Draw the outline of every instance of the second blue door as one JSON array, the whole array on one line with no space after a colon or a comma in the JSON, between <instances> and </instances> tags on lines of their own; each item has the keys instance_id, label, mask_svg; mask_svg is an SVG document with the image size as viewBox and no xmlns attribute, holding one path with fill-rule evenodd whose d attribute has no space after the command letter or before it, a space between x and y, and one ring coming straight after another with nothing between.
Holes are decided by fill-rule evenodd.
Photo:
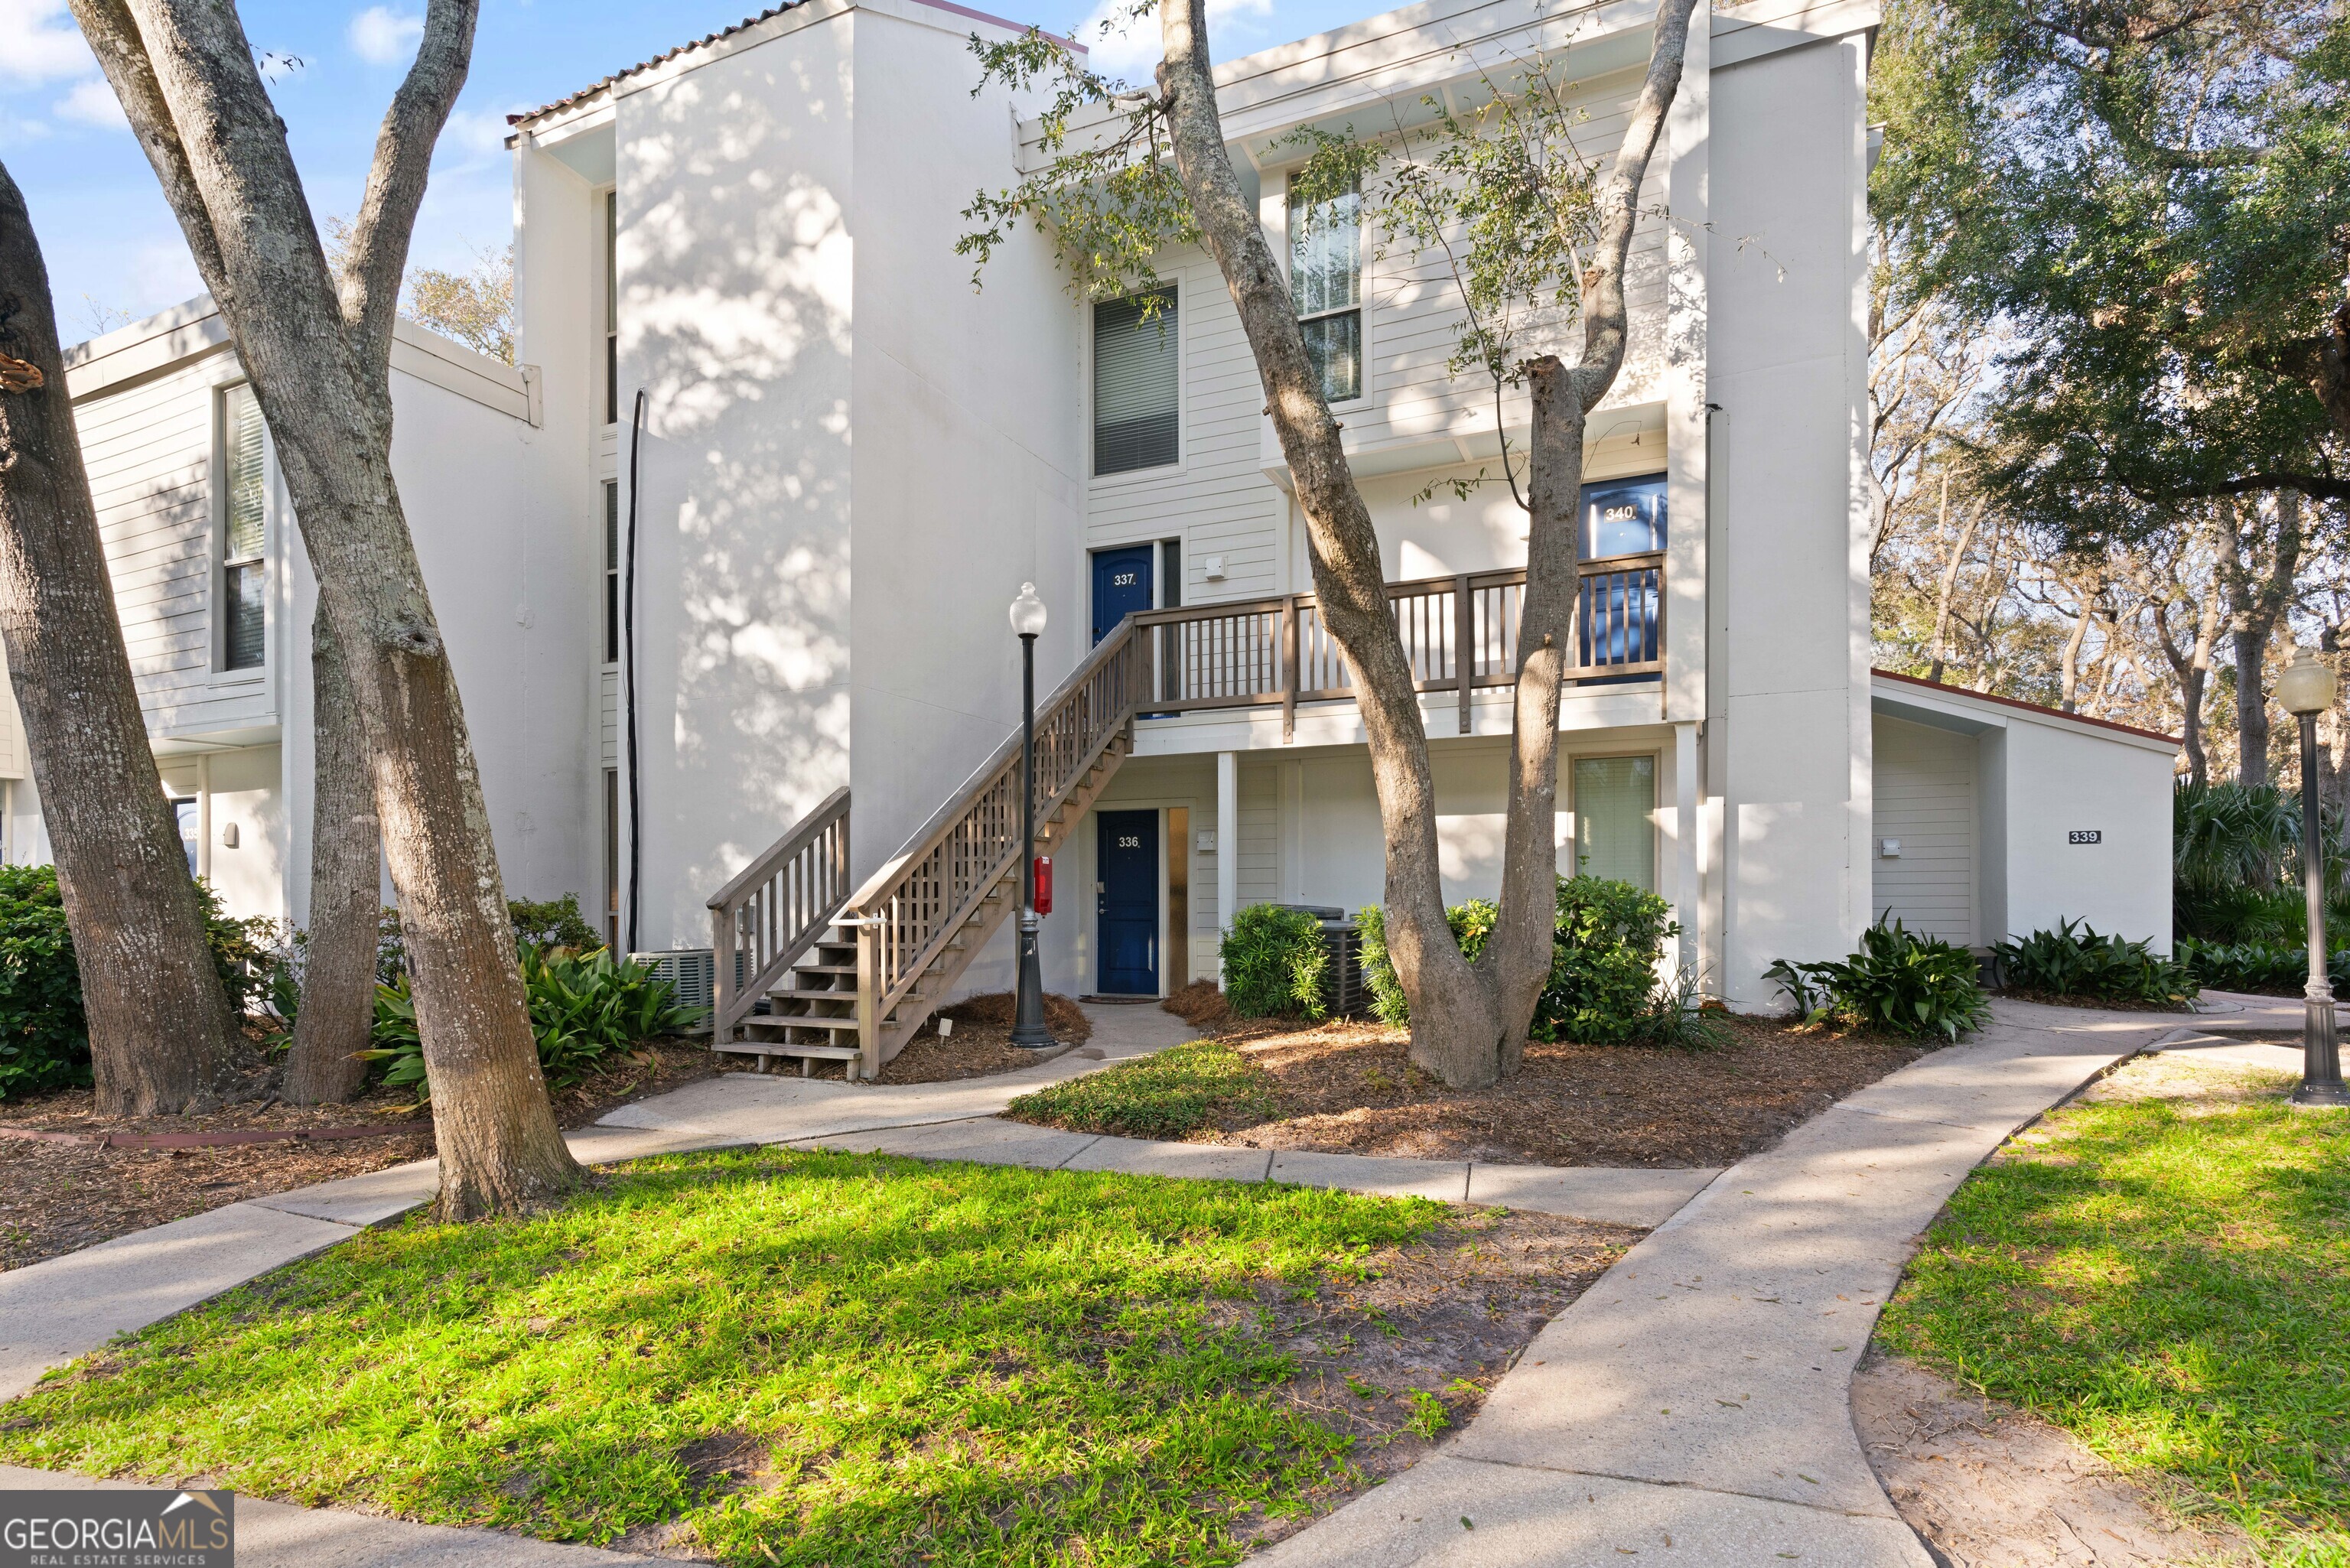
<instances>
[{"instance_id":1,"label":"second blue door","mask_svg":"<svg viewBox=\"0 0 2350 1568\"><path fill-rule=\"evenodd\" d=\"M1093 607L1092 641L1098 644L1129 613L1154 608L1152 576L1154 545L1146 545L1098 552L1093 556L1092 603Z\"/></svg>"},{"instance_id":2,"label":"second blue door","mask_svg":"<svg viewBox=\"0 0 2350 1568\"><path fill-rule=\"evenodd\" d=\"M1154 810L1098 812L1098 866L1097 932L1101 956L1098 986L1103 994L1157 995L1159 992L1157 943L1159 913L1159 813Z\"/></svg>"}]
</instances>

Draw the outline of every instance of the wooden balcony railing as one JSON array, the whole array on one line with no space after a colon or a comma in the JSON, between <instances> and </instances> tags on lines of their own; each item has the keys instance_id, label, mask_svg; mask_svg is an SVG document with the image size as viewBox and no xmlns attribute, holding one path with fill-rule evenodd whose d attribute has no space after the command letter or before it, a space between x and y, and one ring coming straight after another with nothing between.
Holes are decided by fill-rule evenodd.
<instances>
[{"instance_id":1,"label":"wooden balcony railing","mask_svg":"<svg viewBox=\"0 0 2350 1568\"><path fill-rule=\"evenodd\" d=\"M1150 641L1154 668L1153 712L1280 704L1285 738L1293 733L1297 703L1349 698L1353 684L1343 654L1321 619L1315 597L1307 593L1144 612L1128 618ZM1513 684L1517 659L1516 637L1525 576L1521 568L1391 583L1388 592L1418 691L1457 692L1460 732L1469 732L1473 691ZM1584 563L1569 681L1610 681L1663 672L1663 553L1654 551Z\"/></svg>"}]
</instances>

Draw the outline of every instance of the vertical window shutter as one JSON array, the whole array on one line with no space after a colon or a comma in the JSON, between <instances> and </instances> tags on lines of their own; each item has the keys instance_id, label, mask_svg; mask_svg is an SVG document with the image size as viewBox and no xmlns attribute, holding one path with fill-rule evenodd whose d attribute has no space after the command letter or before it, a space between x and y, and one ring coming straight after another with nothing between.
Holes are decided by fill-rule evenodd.
<instances>
[{"instance_id":1,"label":"vertical window shutter","mask_svg":"<svg viewBox=\"0 0 2350 1568\"><path fill-rule=\"evenodd\" d=\"M1180 461L1180 368L1178 302L1172 287L1161 290L1162 308L1147 320L1139 298L1104 302L1095 306L1095 472L1103 475L1170 465Z\"/></svg>"}]
</instances>

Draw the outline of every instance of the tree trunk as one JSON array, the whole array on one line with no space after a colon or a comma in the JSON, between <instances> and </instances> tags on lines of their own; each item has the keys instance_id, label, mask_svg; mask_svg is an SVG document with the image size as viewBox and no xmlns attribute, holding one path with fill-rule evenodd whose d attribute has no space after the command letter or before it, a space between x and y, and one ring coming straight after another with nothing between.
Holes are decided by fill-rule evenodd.
<instances>
[{"instance_id":1,"label":"tree trunk","mask_svg":"<svg viewBox=\"0 0 2350 1568\"><path fill-rule=\"evenodd\" d=\"M1386 904L1390 957L1411 1007L1411 1060L1453 1087L1482 1086L1515 1069L1549 964L1555 922L1556 753L1560 687L1578 589L1574 523L1586 418L1611 384L1622 359L1625 314L1622 280L1641 180L1679 81L1692 0L1664 0L1646 82L1598 204L1604 230L1584 285L1585 357L1574 369L1549 358L1528 366L1534 388L1528 579L1522 607L1502 896L1496 928L1474 969L1461 958L1444 919L1432 784L1419 701L1387 597L1376 534L1344 454L1339 430L1305 354L1292 298L1249 199L1232 172L1216 108L1206 31L1206 0L1162 0L1163 59L1159 73L1179 180L1240 314L1307 526L1311 568L1324 621L1347 657L1367 732L1386 842Z\"/></svg>"},{"instance_id":2,"label":"tree trunk","mask_svg":"<svg viewBox=\"0 0 2350 1568\"><path fill-rule=\"evenodd\" d=\"M47 273L20 192L0 167L0 354L14 361L0 394L0 622L81 979L99 1115L112 1116L188 1113L217 1103L232 1066L233 1022L207 941L203 912L148 739L119 620L66 383Z\"/></svg>"},{"instance_id":3,"label":"tree trunk","mask_svg":"<svg viewBox=\"0 0 2350 1568\"><path fill-rule=\"evenodd\" d=\"M2267 646L2277 622L2289 603L2302 550L2301 496L2288 490L2274 496L2278 525L2266 574L2258 574L2257 553L2248 562L2242 536L2241 509L2238 507L2233 525L2226 528L2218 563L2230 599L2230 634L2237 675L2238 739L2238 781L2248 788L2270 784L2268 753L2271 732L2264 681Z\"/></svg>"},{"instance_id":4,"label":"tree trunk","mask_svg":"<svg viewBox=\"0 0 2350 1568\"><path fill-rule=\"evenodd\" d=\"M1969 544L1985 509L1986 498L1979 496L1964 522L1939 583L1936 614L1929 646L1929 679L1939 683L1943 678L1946 663L1948 626L1955 587ZM1947 478L1943 489L1942 509L1947 513Z\"/></svg>"},{"instance_id":5,"label":"tree trunk","mask_svg":"<svg viewBox=\"0 0 2350 1568\"><path fill-rule=\"evenodd\" d=\"M446 646L437 626L390 467L389 348L400 274L434 142L466 75L476 0L432 0L416 60L384 123L342 290L329 273L288 147L233 7L179 0L71 0L74 12L147 151L231 332L272 432L320 587L320 606L345 656L373 762L376 801L402 922L433 1106L442 1181L435 1214L447 1220L527 1208L574 1187L580 1174L554 1121L527 1014L489 823Z\"/></svg>"},{"instance_id":6,"label":"tree trunk","mask_svg":"<svg viewBox=\"0 0 2350 1568\"><path fill-rule=\"evenodd\" d=\"M1307 527L1311 570L1324 623L1346 653L1366 730L1386 842L1385 905L1389 957L1411 1006L1412 1060L1454 1087L1490 1085L1499 1072L1499 1018L1492 997L1462 957L1445 920L1435 817L1435 794L1419 698L1388 599L1376 533L1344 457L1340 431L1306 355L1286 284L1230 163L1215 104L1202 0L1163 0L1160 9L1165 56L1158 75L1172 137L1175 166L1207 245L1222 273L1248 337Z\"/></svg>"},{"instance_id":7,"label":"tree trunk","mask_svg":"<svg viewBox=\"0 0 2350 1568\"><path fill-rule=\"evenodd\" d=\"M315 755L311 878L306 969L283 1096L291 1103L308 1106L353 1098L365 1079L366 1063L354 1054L368 1049L371 1039L380 898L380 834L363 730L343 657L327 616L314 617L313 647Z\"/></svg>"}]
</instances>

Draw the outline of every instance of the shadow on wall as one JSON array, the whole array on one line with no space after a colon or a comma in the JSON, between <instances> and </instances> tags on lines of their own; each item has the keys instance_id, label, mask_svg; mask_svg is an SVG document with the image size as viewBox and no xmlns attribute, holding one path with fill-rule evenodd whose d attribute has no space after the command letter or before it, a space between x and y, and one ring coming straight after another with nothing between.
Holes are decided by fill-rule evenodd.
<instances>
[{"instance_id":1,"label":"shadow on wall","mask_svg":"<svg viewBox=\"0 0 2350 1568\"><path fill-rule=\"evenodd\" d=\"M639 478L637 594L639 733L645 781L643 943L706 943L704 898L848 775L850 296L853 250L839 197L850 172L845 58L813 28L791 47L754 50L624 100L616 133L623 149L619 233L621 439L639 385L649 402Z\"/></svg>"}]
</instances>

